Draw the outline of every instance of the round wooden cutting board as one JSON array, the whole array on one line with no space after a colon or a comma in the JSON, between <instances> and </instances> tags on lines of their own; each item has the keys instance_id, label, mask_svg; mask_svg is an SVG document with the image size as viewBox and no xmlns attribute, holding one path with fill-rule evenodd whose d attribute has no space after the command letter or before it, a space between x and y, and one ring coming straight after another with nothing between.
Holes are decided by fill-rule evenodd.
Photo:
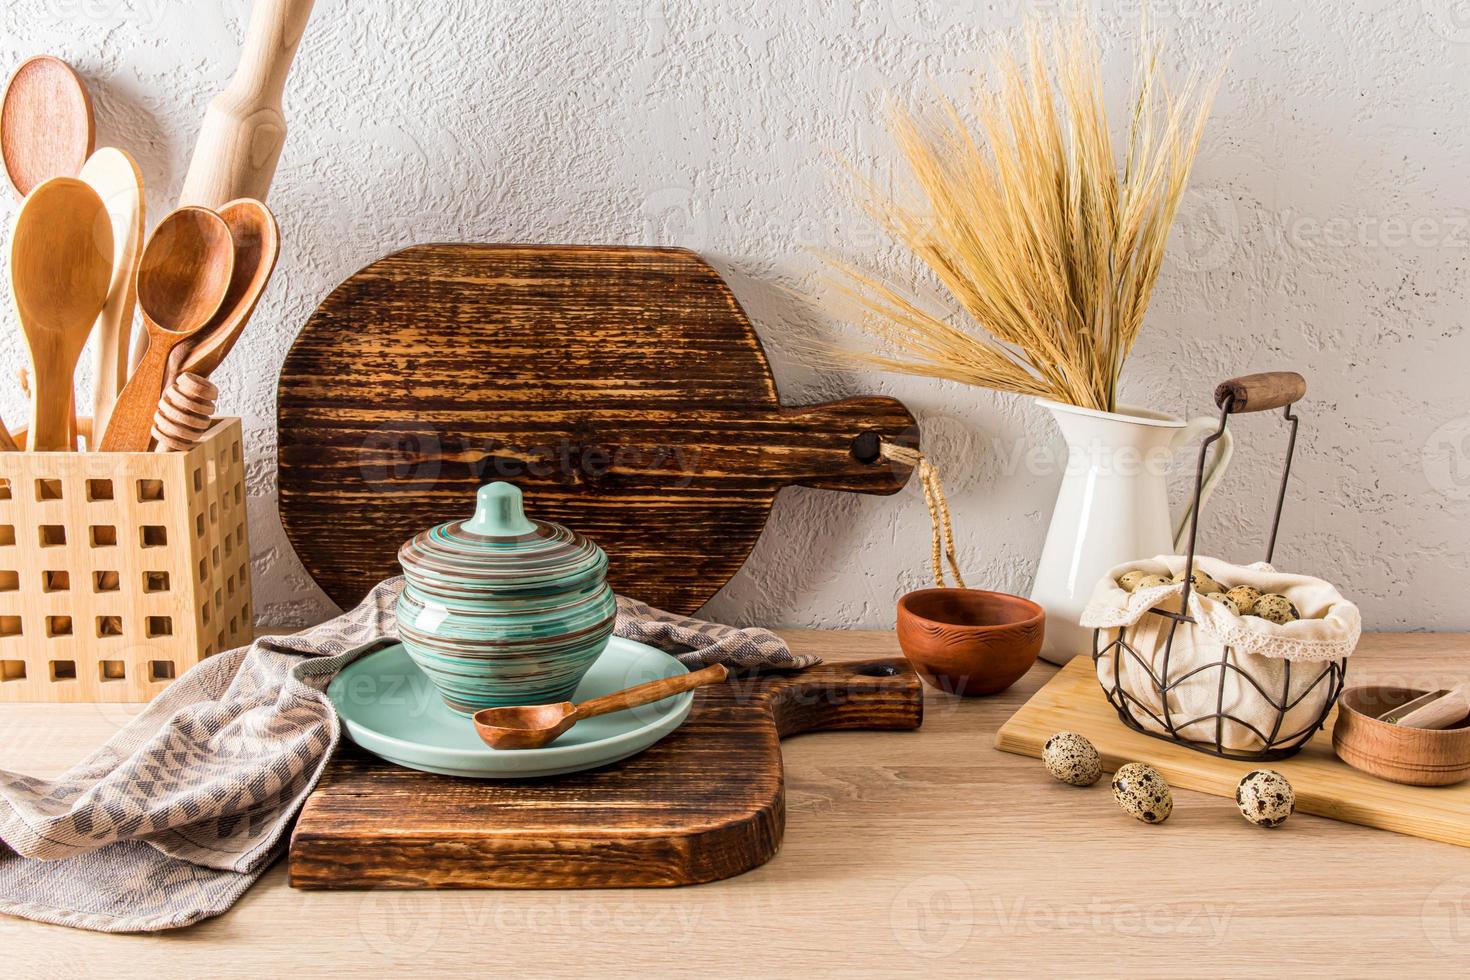
<instances>
[{"instance_id":1,"label":"round wooden cutting board","mask_svg":"<svg viewBox=\"0 0 1470 980\"><path fill-rule=\"evenodd\" d=\"M470 514L478 485L502 478L525 492L528 516L565 524L593 538L610 554L610 581L619 592L674 612L692 613L729 580L750 554L781 488L792 485L871 494L893 494L905 485L911 468L879 456L880 439L916 448L919 435L912 416L898 400L874 397L796 408L782 407L758 336L722 279L694 253L681 249L439 244L412 247L371 264L339 285L308 320L285 359L278 390L279 506L285 531L310 574L334 601L348 608L397 567L397 546L423 528Z\"/></svg>"}]
</instances>

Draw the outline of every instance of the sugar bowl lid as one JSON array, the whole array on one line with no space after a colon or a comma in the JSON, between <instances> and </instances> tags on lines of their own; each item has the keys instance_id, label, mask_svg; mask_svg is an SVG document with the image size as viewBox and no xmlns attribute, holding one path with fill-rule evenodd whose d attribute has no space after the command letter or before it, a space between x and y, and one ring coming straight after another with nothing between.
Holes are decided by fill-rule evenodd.
<instances>
[{"instance_id":1,"label":"sugar bowl lid","mask_svg":"<svg viewBox=\"0 0 1470 980\"><path fill-rule=\"evenodd\" d=\"M478 489L476 512L469 519L445 523L420 533L400 547L398 557L409 583L418 589L450 597L470 595L478 597L532 593L542 594L569 591L605 578L608 562L606 555L593 541L559 524L529 520L524 514L522 492L512 484L496 481Z\"/></svg>"}]
</instances>

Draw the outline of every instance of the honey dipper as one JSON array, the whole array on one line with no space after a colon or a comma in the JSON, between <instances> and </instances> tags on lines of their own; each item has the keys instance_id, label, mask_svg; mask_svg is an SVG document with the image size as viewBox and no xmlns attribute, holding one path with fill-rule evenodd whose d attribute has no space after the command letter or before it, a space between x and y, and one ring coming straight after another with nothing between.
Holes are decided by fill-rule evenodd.
<instances>
[{"instance_id":1,"label":"honey dipper","mask_svg":"<svg viewBox=\"0 0 1470 980\"><path fill-rule=\"evenodd\" d=\"M218 388L204 377L193 373L186 372L181 374L165 389L154 418L151 433L152 437L157 443L157 451L185 451L195 445L212 424Z\"/></svg>"}]
</instances>

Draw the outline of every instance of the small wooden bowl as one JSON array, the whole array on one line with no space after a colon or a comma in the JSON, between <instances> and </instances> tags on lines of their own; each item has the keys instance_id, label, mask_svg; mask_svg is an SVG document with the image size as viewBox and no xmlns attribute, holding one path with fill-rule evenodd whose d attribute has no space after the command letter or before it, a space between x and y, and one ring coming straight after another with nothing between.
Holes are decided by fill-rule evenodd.
<instances>
[{"instance_id":1,"label":"small wooden bowl","mask_svg":"<svg viewBox=\"0 0 1470 980\"><path fill-rule=\"evenodd\" d=\"M1446 786L1470 779L1470 718L1444 730L1409 728L1380 721L1377 717L1428 692L1388 686L1362 686L1347 690L1341 697L1332 737L1335 752L1342 761L1373 776L1398 783L1417 786Z\"/></svg>"},{"instance_id":2,"label":"small wooden bowl","mask_svg":"<svg viewBox=\"0 0 1470 980\"><path fill-rule=\"evenodd\" d=\"M1041 606L1023 597L983 590L937 588L914 591L901 597L897 607L897 630L900 647L916 671L931 686L950 693L969 696L994 694L1006 689L1026 673L1036 661L1043 642L1045 615Z\"/></svg>"}]
</instances>

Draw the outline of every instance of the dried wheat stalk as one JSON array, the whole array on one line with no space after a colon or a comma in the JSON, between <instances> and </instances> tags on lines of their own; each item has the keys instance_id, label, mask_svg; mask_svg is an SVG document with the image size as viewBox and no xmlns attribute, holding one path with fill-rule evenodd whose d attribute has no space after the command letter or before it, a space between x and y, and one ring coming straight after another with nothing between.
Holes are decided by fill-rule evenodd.
<instances>
[{"instance_id":1,"label":"dried wheat stalk","mask_svg":"<svg viewBox=\"0 0 1470 980\"><path fill-rule=\"evenodd\" d=\"M1141 327L1218 81L1193 71L1180 93L1171 93L1162 77L1159 45L1145 40L1139 46L1136 85L1124 158L1116 159L1104 104L1098 40L1089 22L1080 16L1066 23L1033 21L1027 26L1024 64L1011 50L998 50L992 60L995 89L977 89L972 125L946 98L922 117L896 110L891 130L920 195L916 204L885 197L872 182L862 182L864 203L873 215L928 266L958 305L958 316L936 315L878 276L840 265L836 288L856 306L858 326L879 342L877 350L852 351L829 346L814 352L827 361L946 379L1108 411L1115 409L1119 373Z\"/></svg>"}]
</instances>

